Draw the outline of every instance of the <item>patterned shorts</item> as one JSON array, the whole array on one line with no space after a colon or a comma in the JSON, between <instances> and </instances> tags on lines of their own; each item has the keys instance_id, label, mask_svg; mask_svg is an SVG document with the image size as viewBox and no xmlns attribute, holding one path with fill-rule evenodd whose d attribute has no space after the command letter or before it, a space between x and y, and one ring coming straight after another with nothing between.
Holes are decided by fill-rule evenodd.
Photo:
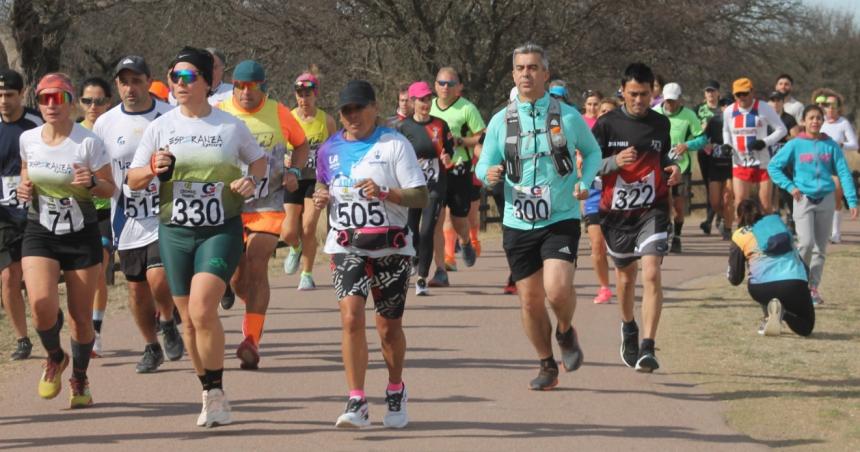
<instances>
[{"instance_id":1,"label":"patterned shorts","mask_svg":"<svg viewBox=\"0 0 860 452\"><path fill-rule=\"evenodd\" d=\"M411 267L411 257L402 255L392 255L376 258L351 254L333 254L331 260L331 268L333 276L333 281L338 301L348 296L360 296L366 299L371 291L373 295L374 304L377 314L388 319L398 319L402 317L405 307L406 295L408 291Z\"/></svg>"}]
</instances>

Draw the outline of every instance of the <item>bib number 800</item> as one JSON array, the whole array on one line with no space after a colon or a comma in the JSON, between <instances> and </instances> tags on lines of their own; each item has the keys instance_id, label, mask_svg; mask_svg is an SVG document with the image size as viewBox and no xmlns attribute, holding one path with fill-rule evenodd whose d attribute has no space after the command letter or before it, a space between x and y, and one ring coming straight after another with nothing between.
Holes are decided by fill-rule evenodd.
<instances>
[{"instance_id":1,"label":"bib number 800","mask_svg":"<svg viewBox=\"0 0 860 452\"><path fill-rule=\"evenodd\" d=\"M371 201L366 203L355 202L349 203L338 203L336 210L337 220L339 225L344 228L361 228L367 226L372 226L376 227L385 225L385 216L383 212L381 202L377 201Z\"/></svg>"}]
</instances>

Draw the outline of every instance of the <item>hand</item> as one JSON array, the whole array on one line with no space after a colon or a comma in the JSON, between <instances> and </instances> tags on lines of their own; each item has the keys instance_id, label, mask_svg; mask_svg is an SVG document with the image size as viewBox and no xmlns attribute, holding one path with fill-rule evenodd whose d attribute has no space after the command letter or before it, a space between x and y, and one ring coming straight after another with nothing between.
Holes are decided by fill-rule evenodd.
<instances>
[{"instance_id":1,"label":"hand","mask_svg":"<svg viewBox=\"0 0 860 452\"><path fill-rule=\"evenodd\" d=\"M766 143L762 140L757 140L749 147L753 150L757 151L762 150L766 147Z\"/></svg>"},{"instance_id":2,"label":"hand","mask_svg":"<svg viewBox=\"0 0 860 452\"><path fill-rule=\"evenodd\" d=\"M244 198L248 198L254 194L256 187L256 185L253 180L249 177L244 177L234 180L230 185L230 189L235 193L239 194Z\"/></svg>"},{"instance_id":3,"label":"hand","mask_svg":"<svg viewBox=\"0 0 860 452\"><path fill-rule=\"evenodd\" d=\"M32 181L28 180L21 180L18 185L16 190L17 198L20 202L28 202L32 199L33 185Z\"/></svg>"},{"instance_id":4,"label":"hand","mask_svg":"<svg viewBox=\"0 0 860 452\"><path fill-rule=\"evenodd\" d=\"M856 207L852 208L850 208L849 211L851 215L851 219L853 220L857 219L858 215L858 208Z\"/></svg>"},{"instance_id":5,"label":"hand","mask_svg":"<svg viewBox=\"0 0 860 452\"><path fill-rule=\"evenodd\" d=\"M688 147L685 143L681 143L675 146L675 151L676 155L681 156L688 151Z\"/></svg>"},{"instance_id":6,"label":"hand","mask_svg":"<svg viewBox=\"0 0 860 452\"><path fill-rule=\"evenodd\" d=\"M582 190L581 187L581 183L577 182L575 185L573 195L576 199L581 200L586 200L589 196L589 190Z\"/></svg>"},{"instance_id":7,"label":"hand","mask_svg":"<svg viewBox=\"0 0 860 452\"><path fill-rule=\"evenodd\" d=\"M706 155L711 155L713 151L714 147L714 145L712 144L708 144L704 146L703 151Z\"/></svg>"},{"instance_id":8,"label":"hand","mask_svg":"<svg viewBox=\"0 0 860 452\"><path fill-rule=\"evenodd\" d=\"M282 184L289 192L295 192L298 188L299 183L298 179L294 173L288 171L284 173Z\"/></svg>"},{"instance_id":9,"label":"hand","mask_svg":"<svg viewBox=\"0 0 860 452\"><path fill-rule=\"evenodd\" d=\"M625 149L618 153L615 157L616 162L619 167L623 167L632 164L636 161L637 157L637 151L632 146Z\"/></svg>"},{"instance_id":10,"label":"hand","mask_svg":"<svg viewBox=\"0 0 860 452\"><path fill-rule=\"evenodd\" d=\"M328 190L324 188L321 188L316 190L312 196L314 206L317 210L321 210L329 204L330 194Z\"/></svg>"},{"instance_id":11,"label":"hand","mask_svg":"<svg viewBox=\"0 0 860 452\"><path fill-rule=\"evenodd\" d=\"M89 188L92 184L93 173L91 172L89 168L77 164L73 164L73 171L74 177L71 185L87 188Z\"/></svg>"},{"instance_id":12,"label":"hand","mask_svg":"<svg viewBox=\"0 0 860 452\"><path fill-rule=\"evenodd\" d=\"M381 192L380 188L372 179L368 178L357 181L354 187L360 190L367 199L378 198Z\"/></svg>"},{"instance_id":13,"label":"hand","mask_svg":"<svg viewBox=\"0 0 860 452\"><path fill-rule=\"evenodd\" d=\"M161 148L152 155L150 165L151 169L155 175L162 174L169 170L170 166L174 161L174 158L168 147Z\"/></svg>"},{"instance_id":14,"label":"hand","mask_svg":"<svg viewBox=\"0 0 860 452\"><path fill-rule=\"evenodd\" d=\"M504 165L496 165L489 168L487 172L487 176L486 177L488 182L492 185L497 183L502 180L503 175L504 171Z\"/></svg>"},{"instance_id":15,"label":"hand","mask_svg":"<svg viewBox=\"0 0 860 452\"><path fill-rule=\"evenodd\" d=\"M680 184L681 179L681 173L680 168L676 165L671 165L663 169L670 174L667 183L668 186L672 186Z\"/></svg>"},{"instance_id":16,"label":"hand","mask_svg":"<svg viewBox=\"0 0 860 452\"><path fill-rule=\"evenodd\" d=\"M452 164L451 156L447 153L443 153L440 157L440 160L443 165L447 168L451 166Z\"/></svg>"},{"instance_id":17,"label":"hand","mask_svg":"<svg viewBox=\"0 0 860 452\"><path fill-rule=\"evenodd\" d=\"M801 191L797 188L796 188L792 190L791 194L794 200L796 201L800 201L802 197L802 195Z\"/></svg>"}]
</instances>

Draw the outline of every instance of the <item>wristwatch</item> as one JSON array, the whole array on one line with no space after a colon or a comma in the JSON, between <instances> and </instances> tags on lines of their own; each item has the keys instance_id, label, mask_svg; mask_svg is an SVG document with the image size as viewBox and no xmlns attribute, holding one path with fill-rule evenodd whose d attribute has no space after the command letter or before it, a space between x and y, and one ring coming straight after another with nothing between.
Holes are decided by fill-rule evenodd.
<instances>
[{"instance_id":1,"label":"wristwatch","mask_svg":"<svg viewBox=\"0 0 860 452\"><path fill-rule=\"evenodd\" d=\"M97 180L95 176L93 175L91 175L90 186L89 184L86 188L89 190L96 187L97 183Z\"/></svg>"},{"instance_id":2,"label":"wristwatch","mask_svg":"<svg viewBox=\"0 0 860 452\"><path fill-rule=\"evenodd\" d=\"M255 186L259 183L258 182L255 176L250 174L246 176L246 178L251 180L251 181Z\"/></svg>"},{"instance_id":3,"label":"wristwatch","mask_svg":"<svg viewBox=\"0 0 860 452\"><path fill-rule=\"evenodd\" d=\"M301 170L298 168L292 167L290 167L286 169L286 171L295 175L297 179L301 177Z\"/></svg>"},{"instance_id":4,"label":"wristwatch","mask_svg":"<svg viewBox=\"0 0 860 452\"><path fill-rule=\"evenodd\" d=\"M388 186L382 185L383 186L379 186L379 190L378 199L382 201L384 201L388 196L390 192L390 190Z\"/></svg>"}]
</instances>

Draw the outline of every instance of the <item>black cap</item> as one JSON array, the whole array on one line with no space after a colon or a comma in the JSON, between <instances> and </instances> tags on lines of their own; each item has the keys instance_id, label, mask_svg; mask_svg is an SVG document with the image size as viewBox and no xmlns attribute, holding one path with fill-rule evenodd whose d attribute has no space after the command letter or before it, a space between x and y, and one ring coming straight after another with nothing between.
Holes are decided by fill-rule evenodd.
<instances>
[{"instance_id":1,"label":"black cap","mask_svg":"<svg viewBox=\"0 0 860 452\"><path fill-rule=\"evenodd\" d=\"M722 107L726 107L733 104L734 102L732 97L721 97L719 101L718 100L718 105Z\"/></svg>"},{"instance_id":2,"label":"black cap","mask_svg":"<svg viewBox=\"0 0 860 452\"><path fill-rule=\"evenodd\" d=\"M356 105L365 106L376 101L374 89L369 82L362 80L350 80L340 93L339 97L338 110L342 109L344 106L353 104Z\"/></svg>"},{"instance_id":3,"label":"black cap","mask_svg":"<svg viewBox=\"0 0 860 452\"><path fill-rule=\"evenodd\" d=\"M11 69L8 69L0 71L0 89L10 89L20 91L24 88L24 84L22 76L17 72Z\"/></svg>"},{"instance_id":4,"label":"black cap","mask_svg":"<svg viewBox=\"0 0 860 452\"><path fill-rule=\"evenodd\" d=\"M709 80L704 86L704 90L714 90L719 91L720 87L720 85L717 81L713 80Z\"/></svg>"},{"instance_id":5,"label":"black cap","mask_svg":"<svg viewBox=\"0 0 860 452\"><path fill-rule=\"evenodd\" d=\"M768 95L768 100L784 100L785 98L785 94L781 92L777 91L773 91Z\"/></svg>"},{"instance_id":6,"label":"black cap","mask_svg":"<svg viewBox=\"0 0 860 452\"><path fill-rule=\"evenodd\" d=\"M179 52L170 64L171 71L178 62L186 62L195 66L202 76L214 90L213 81L214 59L213 55L207 50L186 46Z\"/></svg>"},{"instance_id":7,"label":"black cap","mask_svg":"<svg viewBox=\"0 0 860 452\"><path fill-rule=\"evenodd\" d=\"M121 71L127 69L139 74L143 74L150 78L151 73L145 60L143 57L134 55L129 55L122 58L117 65L114 72L114 77L118 76Z\"/></svg>"}]
</instances>

